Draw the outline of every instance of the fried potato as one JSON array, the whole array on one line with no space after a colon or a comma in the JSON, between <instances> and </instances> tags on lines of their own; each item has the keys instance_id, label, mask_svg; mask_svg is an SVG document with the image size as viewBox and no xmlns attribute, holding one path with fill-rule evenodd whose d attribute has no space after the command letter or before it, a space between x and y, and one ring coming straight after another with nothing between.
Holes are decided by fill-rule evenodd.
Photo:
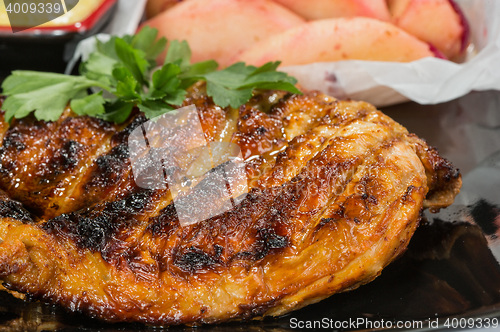
<instances>
[{"instance_id":1,"label":"fried potato","mask_svg":"<svg viewBox=\"0 0 500 332\"><path fill-rule=\"evenodd\" d=\"M312 21L300 26L272 36L256 44L238 56L236 60L256 65L261 65L269 61L281 60L283 65L297 65L318 62L349 60L362 60L408 62L426 57L435 56L428 44L421 41L392 24L369 18L355 17L357 18L343 18Z\"/></svg>"},{"instance_id":2,"label":"fried potato","mask_svg":"<svg viewBox=\"0 0 500 332\"><path fill-rule=\"evenodd\" d=\"M182 2L150 20L144 24L158 29L160 34L170 40L187 40L191 48L193 62L211 59L217 60L221 66L227 66L234 57L247 48L273 34L279 33L291 28L304 24L305 20L289 10L269 0L255 0L251 1L241 0L191 0Z\"/></svg>"},{"instance_id":3,"label":"fried potato","mask_svg":"<svg viewBox=\"0 0 500 332\"><path fill-rule=\"evenodd\" d=\"M452 58L460 54L467 42L467 38L468 28L465 19L459 11L458 7L449 0L388 0L389 7L395 24L401 28L422 40L432 44L448 58Z\"/></svg>"},{"instance_id":4,"label":"fried potato","mask_svg":"<svg viewBox=\"0 0 500 332\"><path fill-rule=\"evenodd\" d=\"M385 21L390 21L390 15L385 0L310 0L306 1L288 0L275 0L275 1L292 10L308 20L322 19L327 18L348 17L361 16L375 18Z\"/></svg>"}]
</instances>

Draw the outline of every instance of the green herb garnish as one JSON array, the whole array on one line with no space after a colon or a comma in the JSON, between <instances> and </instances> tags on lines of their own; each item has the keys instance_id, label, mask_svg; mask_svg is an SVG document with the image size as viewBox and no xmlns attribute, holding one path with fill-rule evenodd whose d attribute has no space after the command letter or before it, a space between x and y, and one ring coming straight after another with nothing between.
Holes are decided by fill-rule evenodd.
<instances>
[{"instance_id":1,"label":"green herb garnish","mask_svg":"<svg viewBox=\"0 0 500 332\"><path fill-rule=\"evenodd\" d=\"M79 76L31 71L15 71L2 83L3 95L7 96L2 107L5 111L5 119L10 122L14 118L23 118L33 112L37 120L54 121L60 117L68 103L76 114L102 118L108 121L120 123L126 120L135 106L145 113L147 118L153 118L169 111L182 104L187 93L186 89L199 80L206 81L207 94L218 106L236 108L249 101L255 89L274 89L300 93L295 86L296 80L285 73L276 71L280 62L270 62L260 67L248 66L243 63L237 63L219 71L216 61L206 61L190 64L191 52L186 42L171 41L164 65L158 69L155 59L166 49L167 42L165 38L157 39L158 30L146 27L134 36L113 37L106 43L98 41L96 49L81 66ZM98 92L88 94L90 90Z\"/></svg>"}]
</instances>

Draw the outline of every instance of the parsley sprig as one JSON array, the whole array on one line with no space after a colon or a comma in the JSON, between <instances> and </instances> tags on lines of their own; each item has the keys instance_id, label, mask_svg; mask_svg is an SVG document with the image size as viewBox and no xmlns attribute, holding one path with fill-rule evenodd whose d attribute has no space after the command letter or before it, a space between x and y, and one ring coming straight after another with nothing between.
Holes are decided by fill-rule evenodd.
<instances>
[{"instance_id":1,"label":"parsley sprig","mask_svg":"<svg viewBox=\"0 0 500 332\"><path fill-rule=\"evenodd\" d=\"M97 41L96 49L80 67L80 76L31 71L14 71L2 84L3 95L7 97L2 107L5 112L5 119L10 122L14 118L21 119L33 112L37 120L55 121L59 118L68 104L76 114L97 117L117 123L125 122L135 105L146 114L146 118L152 118L172 110L177 106L181 105L187 93L186 89L199 80L206 81L207 94L219 106L236 108L246 103L257 89L273 89L301 93L295 86L296 80L285 73L277 71L280 62L270 62L260 67L250 66L240 62L218 71L218 63L212 60L191 64L191 52L187 42L171 41L162 67L158 68L155 60L165 49L168 41L164 38L158 39L158 30L146 27L133 36L113 37L107 42Z\"/></svg>"}]
</instances>

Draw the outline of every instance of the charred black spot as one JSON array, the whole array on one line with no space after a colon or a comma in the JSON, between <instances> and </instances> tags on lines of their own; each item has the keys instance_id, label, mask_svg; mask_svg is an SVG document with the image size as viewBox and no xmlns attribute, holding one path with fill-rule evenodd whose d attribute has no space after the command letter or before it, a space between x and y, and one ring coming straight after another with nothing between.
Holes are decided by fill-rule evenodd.
<instances>
[{"instance_id":1,"label":"charred black spot","mask_svg":"<svg viewBox=\"0 0 500 332\"><path fill-rule=\"evenodd\" d=\"M108 153L97 158L95 162L95 169L91 175L91 179L85 186L86 188L95 187L105 187L113 184L120 180L124 171L129 169L129 161L128 163L129 153L128 146L125 144L120 144L115 147Z\"/></svg>"},{"instance_id":2,"label":"charred black spot","mask_svg":"<svg viewBox=\"0 0 500 332\"><path fill-rule=\"evenodd\" d=\"M67 171L75 169L81 157L79 156L85 149L84 145L78 142L72 140L68 140L63 144L61 148L56 151L53 156L48 162L46 167L40 167L39 174L41 178L39 181L40 184L48 184L55 179L60 175Z\"/></svg>"},{"instance_id":3,"label":"charred black spot","mask_svg":"<svg viewBox=\"0 0 500 332\"><path fill-rule=\"evenodd\" d=\"M92 218L83 216L77 213L71 213L69 214L63 214L50 220L41 226L42 228L49 233L57 235L61 235L65 234L72 238L79 247L92 250L93 251L102 251L113 232L115 226L107 216L103 215Z\"/></svg>"},{"instance_id":4,"label":"charred black spot","mask_svg":"<svg viewBox=\"0 0 500 332\"><path fill-rule=\"evenodd\" d=\"M97 158L96 163L100 171L105 172L107 171L112 172L122 168L123 164L123 160L129 158L129 153L127 144L120 144L112 149L109 154L104 155Z\"/></svg>"},{"instance_id":5,"label":"charred black spot","mask_svg":"<svg viewBox=\"0 0 500 332\"><path fill-rule=\"evenodd\" d=\"M254 131L259 135L262 135L266 133L267 129L263 126L261 126L259 127Z\"/></svg>"},{"instance_id":6,"label":"charred black spot","mask_svg":"<svg viewBox=\"0 0 500 332\"><path fill-rule=\"evenodd\" d=\"M410 199L410 197L412 193L416 188L415 186L411 185L407 188L407 189L404 195L402 196L402 200L403 202L409 199Z\"/></svg>"},{"instance_id":7,"label":"charred black spot","mask_svg":"<svg viewBox=\"0 0 500 332\"><path fill-rule=\"evenodd\" d=\"M219 245L215 245L214 247L215 255L216 257L220 257L223 252L224 248L223 247Z\"/></svg>"},{"instance_id":8,"label":"charred black spot","mask_svg":"<svg viewBox=\"0 0 500 332\"><path fill-rule=\"evenodd\" d=\"M337 219L331 218L322 218L319 223L318 226L320 228L327 224L335 221Z\"/></svg>"},{"instance_id":9,"label":"charred black spot","mask_svg":"<svg viewBox=\"0 0 500 332\"><path fill-rule=\"evenodd\" d=\"M321 229L327 225L330 225L341 220L341 219L345 218L345 209L341 204L338 209L331 213L330 213L328 218L322 218L318 224L315 228L314 233L315 234Z\"/></svg>"},{"instance_id":10,"label":"charred black spot","mask_svg":"<svg viewBox=\"0 0 500 332\"><path fill-rule=\"evenodd\" d=\"M447 170L444 175L444 177L443 175L444 181L448 182L456 180L460 175L460 171L458 169L454 169L452 165L450 164L448 164L446 168Z\"/></svg>"},{"instance_id":11,"label":"charred black spot","mask_svg":"<svg viewBox=\"0 0 500 332\"><path fill-rule=\"evenodd\" d=\"M129 195L123 199L116 201L110 202L105 204L105 208L102 212L106 214L115 216L116 218L120 218L120 215L129 216L133 215L143 210L146 206L150 200L151 195L153 191L147 190L137 192Z\"/></svg>"},{"instance_id":12,"label":"charred black spot","mask_svg":"<svg viewBox=\"0 0 500 332\"><path fill-rule=\"evenodd\" d=\"M97 250L101 251L105 246L110 236L113 232L113 223L105 216L99 216L93 219L87 218L80 218L76 227L76 234L78 237L78 244L83 247L89 249Z\"/></svg>"},{"instance_id":13,"label":"charred black spot","mask_svg":"<svg viewBox=\"0 0 500 332\"><path fill-rule=\"evenodd\" d=\"M74 218L72 218L73 214L63 214L50 220L42 224L41 227L43 230L50 234L56 234L66 232L68 232L69 228L73 226L73 222Z\"/></svg>"},{"instance_id":14,"label":"charred black spot","mask_svg":"<svg viewBox=\"0 0 500 332\"><path fill-rule=\"evenodd\" d=\"M147 228L148 231L154 236L159 236L165 234L167 234L169 230L171 230L174 225L178 224L178 216L174 204L170 203L168 206L163 209L158 216L151 219L151 222Z\"/></svg>"},{"instance_id":15,"label":"charred black spot","mask_svg":"<svg viewBox=\"0 0 500 332\"><path fill-rule=\"evenodd\" d=\"M129 227L135 223L137 214L142 212L151 200L151 191L144 191L133 193L123 199L112 202L103 203L90 208L67 214L63 214L46 222L42 227L46 232L62 236L68 236L75 241L78 246L94 251L103 251L108 243L117 233L120 229Z\"/></svg>"},{"instance_id":16,"label":"charred black spot","mask_svg":"<svg viewBox=\"0 0 500 332\"><path fill-rule=\"evenodd\" d=\"M78 155L81 150L83 150L84 146L82 144L72 140L68 140L63 146L57 153L56 156L59 158L58 163L62 168L64 170L72 169L77 165L78 161Z\"/></svg>"},{"instance_id":17,"label":"charred black spot","mask_svg":"<svg viewBox=\"0 0 500 332\"><path fill-rule=\"evenodd\" d=\"M11 162L7 161L7 163L4 159L4 157L6 153L6 150L4 146L0 147L0 174L5 174L9 171L6 169L12 167Z\"/></svg>"},{"instance_id":18,"label":"charred black spot","mask_svg":"<svg viewBox=\"0 0 500 332\"><path fill-rule=\"evenodd\" d=\"M214 266L220 263L219 259L222 247L219 250L215 247L215 255L211 255L196 247L191 247L188 252L183 253L180 255L174 258L174 265L187 272L194 272L201 269L206 269Z\"/></svg>"},{"instance_id":19,"label":"charred black spot","mask_svg":"<svg viewBox=\"0 0 500 332\"><path fill-rule=\"evenodd\" d=\"M0 216L6 218L10 218L21 221L24 223L34 222L29 212L19 202L7 199L0 199Z\"/></svg>"},{"instance_id":20,"label":"charred black spot","mask_svg":"<svg viewBox=\"0 0 500 332\"><path fill-rule=\"evenodd\" d=\"M255 257L257 260L263 258L273 249L279 249L283 248L287 246L289 242L287 238L283 236L277 235L274 229L260 229L258 232L259 238L258 242L260 247L257 251Z\"/></svg>"},{"instance_id":21,"label":"charred black spot","mask_svg":"<svg viewBox=\"0 0 500 332\"><path fill-rule=\"evenodd\" d=\"M266 246L270 249L277 249L286 247L288 243L288 239L286 237L278 235L273 230L265 229L267 230L263 230L259 231L259 232L263 239L266 243Z\"/></svg>"},{"instance_id":22,"label":"charred black spot","mask_svg":"<svg viewBox=\"0 0 500 332\"><path fill-rule=\"evenodd\" d=\"M18 151L23 151L26 147L22 140L23 140L23 137L21 133L14 131L8 131L8 132L3 141L3 147L7 149L11 149L12 148Z\"/></svg>"}]
</instances>

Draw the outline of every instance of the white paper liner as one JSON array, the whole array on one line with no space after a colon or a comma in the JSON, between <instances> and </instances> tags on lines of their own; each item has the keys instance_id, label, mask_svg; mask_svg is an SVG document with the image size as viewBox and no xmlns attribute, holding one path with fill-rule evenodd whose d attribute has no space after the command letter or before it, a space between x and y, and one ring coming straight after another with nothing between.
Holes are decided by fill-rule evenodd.
<instances>
[{"instance_id":1,"label":"white paper liner","mask_svg":"<svg viewBox=\"0 0 500 332\"><path fill-rule=\"evenodd\" d=\"M72 72L75 65L81 59L84 61L88 59L88 55L95 50L96 37L103 42L109 40L111 35L116 35L120 36L135 33L143 17L144 10L147 0L118 0L117 7L112 19L103 32L95 36L90 37L83 40L78 44L73 55L66 68L65 73L68 74Z\"/></svg>"}]
</instances>

